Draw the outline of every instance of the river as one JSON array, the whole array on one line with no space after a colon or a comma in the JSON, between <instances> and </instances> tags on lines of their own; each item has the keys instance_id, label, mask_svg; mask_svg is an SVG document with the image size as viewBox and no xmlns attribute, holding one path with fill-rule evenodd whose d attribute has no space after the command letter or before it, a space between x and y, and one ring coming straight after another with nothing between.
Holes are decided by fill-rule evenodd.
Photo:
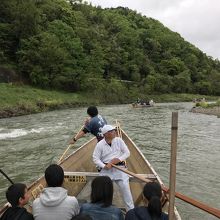
<instances>
[{"instance_id":1,"label":"river","mask_svg":"<svg viewBox=\"0 0 220 220\"><path fill-rule=\"evenodd\" d=\"M169 178L170 146L171 138L171 115L173 111L179 111L178 136L177 165L177 170L176 191L214 207L220 209L220 118L214 116L192 113L188 111L192 108L192 103L168 103L164 104L157 104L152 108L133 109L130 105L122 105L100 106L99 111L108 121L109 123L114 124L116 119L120 122L121 126L136 144L147 158L161 178L164 183L168 186ZM62 110L5 119L0 119L0 167L13 181L30 183L41 175L49 164L57 161L67 147L69 138L80 129L86 116L86 108L76 108L74 109ZM176 198L176 205L181 215L183 220L199 220L203 219L208 220L218 219L208 214L181 201ZM5 191L9 184L5 178L1 175L0 180L0 203L5 202ZM76 148L92 136L88 136L79 140L76 144Z\"/></svg>"}]
</instances>

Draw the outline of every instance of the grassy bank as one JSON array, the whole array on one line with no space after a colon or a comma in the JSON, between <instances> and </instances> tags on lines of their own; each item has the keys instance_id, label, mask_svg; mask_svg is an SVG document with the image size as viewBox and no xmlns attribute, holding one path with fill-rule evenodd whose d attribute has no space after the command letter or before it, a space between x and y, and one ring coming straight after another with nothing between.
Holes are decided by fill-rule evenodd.
<instances>
[{"instance_id":1,"label":"grassy bank","mask_svg":"<svg viewBox=\"0 0 220 220\"><path fill-rule=\"evenodd\" d=\"M73 107L85 105L96 102L90 98L90 99L85 95L73 93L67 93L63 92L55 91L44 90L28 86L18 86L10 84L4 84L0 83L0 118L16 116L40 112Z\"/></svg>"},{"instance_id":2,"label":"grassy bank","mask_svg":"<svg viewBox=\"0 0 220 220\"><path fill-rule=\"evenodd\" d=\"M0 118L10 117L53 110L57 109L61 109L82 106L94 105L103 104L113 104L132 103L139 97L143 99L148 100L152 99L156 102L170 102L191 101L195 98L200 98L204 97L208 100L216 100L217 97L204 96L191 94L174 94L152 95L140 95L136 89L133 90L126 93L126 96L118 91L118 100L116 96L117 91L112 91L115 93L113 99L111 93L105 93L104 96L99 92L95 91L92 93L67 93L59 91L44 90L28 86L22 86L10 84L0 83Z\"/></svg>"}]
</instances>

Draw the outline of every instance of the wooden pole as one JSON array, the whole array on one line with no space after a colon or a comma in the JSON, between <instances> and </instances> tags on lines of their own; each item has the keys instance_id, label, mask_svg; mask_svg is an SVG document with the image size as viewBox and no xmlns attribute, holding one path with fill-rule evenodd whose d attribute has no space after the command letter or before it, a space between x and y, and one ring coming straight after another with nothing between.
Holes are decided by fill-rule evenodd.
<instances>
[{"instance_id":1,"label":"wooden pole","mask_svg":"<svg viewBox=\"0 0 220 220\"><path fill-rule=\"evenodd\" d=\"M116 118L116 127L118 135L118 137L122 138L122 132L121 131L120 124L117 120Z\"/></svg>"},{"instance_id":2,"label":"wooden pole","mask_svg":"<svg viewBox=\"0 0 220 220\"><path fill-rule=\"evenodd\" d=\"M62 161L68 150L72 147L73 147L73 144L69 144L71 145L68 145L67 149L66 149L58 161L58 164ZM76 136L77 136L84 127L84 125L83 125L78 132Z\"/></svg>"},{"instance_id":3,"label":"wooden pole","mask_svg":"<svg viewBox=\"0 0 220 220\"><path fill-rule=\"evenodd\" d=\"M118 122L116 118L116 128L118 136L119 138L119 133Z\"/></svg>"},{"instance_id":4,"label":"wooden pole","mask_svg":"<svg viewBox=\"0 0 220 220\"><path fill-rule=\"evenodd\" d=\"M70 145L72 144L68 145L67 149L66 149L58 161L58 164L61 162L68 151L73 145L74 144Z\"/></svg>"},{"instance_id":5,"label":"wooden pole","mask_svg":"<svg viewBox=\"0 0 220 220\"><path fill-rule=\"evenodd\" d=\"M178 192L175 192L175 197L181 199L181 200L190 204L198 208L207 212L212 215L216 216L216 217L220 218L220 210L211 207L203 203L193 199ZM116 168L117 169L134 177L146 183L150 181L126 169L119 167L121 166L117 166L113 164L112 163L112 167ZM170 190L166 187L162 185L161 187L164 192L168 193L169 191Z\"/></svg>"},{"instance_id":6,"label":"wooden pole","mask_svg":"<svg viewBox=\"0 0 220 220\"><path fill-rule=\"evenodd\" d=\"M169 189L170 187L169 194L169 220L174 220L175 216L174 213L175 195L176 177L176 164L177 146L177 139L178 121L178 112L172 112L172 116L171 133L171 150L170 169L170 178Z\"/></svg>"}]
</instances>

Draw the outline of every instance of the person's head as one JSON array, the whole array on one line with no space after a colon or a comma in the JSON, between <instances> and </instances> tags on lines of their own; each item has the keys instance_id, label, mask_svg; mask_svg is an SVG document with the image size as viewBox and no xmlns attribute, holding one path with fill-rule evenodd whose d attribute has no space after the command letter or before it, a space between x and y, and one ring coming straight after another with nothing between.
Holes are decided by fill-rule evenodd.
<instances>
[{"instance_id":1,"label":"person's head","mask_svg":"<svg viewBox=\"0 0 220 220\"><path fill-rule=\"evenodd\" d=\"M56 164L53 164L48 167L47 168L45 171L45 177L48 187L61 187L63 183L64 179L64 172L62 167Z\"/></svg>"},{"instance_id":2,"label":"person's head","mask_svg":"<svg viewBox=\"0 0 220 220\"><path fill-rule=\"evenodd\" d=\"M116 136L115 127L114 127L111 125L104 125L101 129L102 135L103 133L104 138L111 139L112 139Z\"/></svg>"},{"instance_id":3,"label":"person's head","mask_svg":"<svg viewBox=\"0 0 220 220\"><path fill-rule=\"evenodd\" d=\"M22 183L14 183L7 189L6 194L7 201L14 207L18 206L23 207L29 200L29 194L26 185Z\"/></svg>"},{"instance_id":4,"label":"person's head","mask_svg":"<svg viewBox=\"0 0 220 220\"><path fill-rule=\"evenodd\" d=\"M92 218L88 215L80 214L75 216L70 220L92 220Z\"/></svg>"},{"instance_id":5,"label":"person's head","mask_svg":"<svg viewBox=\"0 0 220 220\"><path fill-rule=\"evenodd\" d=\"M98 110L96 106L90 106L89 108L88 106L87 113L90 117L94 117L98 115Z\"/></svg>"},{"instance_id":6,"label":"person's head","mask_svg":"<svg viewBox=\"0 0 220 220\"><path fill-rule=\"evenodd\" d=\"M100 177L96 177L92 182L91 187L91 203L103 203L103 207L107 207L111 205L112 205L113 195L113 184L111 179L107 176L98 176Z\"/></svg>"},{"instance_id":7,"label":"person's head","mask_svg":"<svg viewBox=\"0 0 220 220\"><path fill-rule=\"evenodd\" d=\"M151 214L152 219L157 220L161 219L162 209L161 202L162 192L160 184L156 182L148 182L150 183L146 183L146 184L144 187L143 194L146 199L148 203L148 209L150 216Z\"/></svg>"}]
</instances>

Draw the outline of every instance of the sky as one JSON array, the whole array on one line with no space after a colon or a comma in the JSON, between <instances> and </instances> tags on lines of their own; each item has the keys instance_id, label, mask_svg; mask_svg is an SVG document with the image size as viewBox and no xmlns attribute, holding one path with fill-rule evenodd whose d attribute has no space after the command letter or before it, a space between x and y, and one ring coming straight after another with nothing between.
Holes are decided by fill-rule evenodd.
<instances>
[{"instance_id":1,"label":"sky","mask_svg":"<svg viewBox=\"0 0 220 220\"><path fill-rule=\"evenodd\" d=\"M120 6L127 7L138 12L148 17L151 17L160 21L164 25L173 31L178 33L187 41L191 43L197 47L209 56L214 57L212 58L220 60L220 0L87 0L87 2L91 2L95 6L100 5L102 8L107 7L116 7Z\"/></svg>"}]
</instances>

